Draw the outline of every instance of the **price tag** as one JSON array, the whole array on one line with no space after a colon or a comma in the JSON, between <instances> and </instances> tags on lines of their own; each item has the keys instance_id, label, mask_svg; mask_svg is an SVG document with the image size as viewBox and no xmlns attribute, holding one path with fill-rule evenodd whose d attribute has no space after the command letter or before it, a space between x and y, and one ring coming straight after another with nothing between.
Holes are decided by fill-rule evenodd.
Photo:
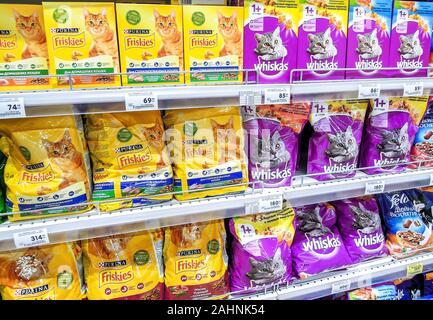
<instances>
[{"instance_id":1,"label":"price tag","mask_svg":"<svg viewBox=\"0 0 433 320\"><path fill-rule=\"evenodd\" d=\"M350 290L351 282L349 279L347 280L345 280L334 283L332 285L331 293L334 294L347 291Z\"/></svg>"},{"instance_id":2,"label":"price tag","mask_svg":"<svg viewBox=\"0 0 433 320\"><path fill-rule=\"evenodd\" d=\"M246 204L246 214L253 214L273 212L282 210L283 206L283 196L281 195L271 195L273 196L268 196L261 198L257 201L250 203Z\"/></svg>"},{"instance_id":3,"label":"price tag","mask_svg":"<svg viewBox=\"0 0 433 320\"><path fill-rule=\"evenodd\" d=\"M419 274L423 273L423 264L421 263L413 263L415 264L408 265L407 268L407 277L411 277L417 274Z\"/></svg>"},{"instance_id":4,"label":"price tag","mask_svg":"<svg viewBox=\"0 0 433 320\"><path fill-rule=\"evenodd\" d=\"M249 106L258 105L262 104L262 97L261 92L249 91L242 91L240 92L239 101L239 105L242 106Z\"/></svg>"},{"instance_id":5,"label":"price tag","mask_svg":"<svg viewBox=\"0 0 433 320\"><path fill-rule=\"evenodd\" d=\"M410 83L405 83L404 86L404 91L403 96L407 97L409 96L413 96L417 97L422 96L424 91L424 87L423 82L412 82Z\"/></svg>"},{"instance_id":6,"label":"price tag","mask_svg":"<svg viewBox=\"0 0 433 320\"><path fill-rule=\"evenodd\" d=\"M375 181L373 182L367 182L366 184L365 191L365 195L383 193L385 189L385 182L383 181Z\"/></svg>"},{"instance_id":7,"label":"price tag","mask_svg":"<svg viewBox=\"0 0 433 320\"><path fill-rule=\"evenodd\" d=\"M14 118L25 117L26 115L25 110L24 99L22 98L0 98L0 119L3 118Z\"/></svg>"},{"instance_id":8,"label":"price tag","mask_svg":"<svg viewBox=\"0 0 433 320\"><path fill-rule=\"evenodd\" d=\"M16 248L23 248L36 246L44 244L49 244L49 240L47 230L45 227L44 229L40 229L28 231L18 232L13 234L14 240L14 241Z\"/></svg>"},{"instance_id":9,"label":"price tag","mask_svg":"<svg viewBox=\"0 0 433 320\"><path fill-rule=\"evenodd\" d=\"M264 97L265 101L264 104L289 104L290 102L290 91L288 86L287 88L269 89L265 89L264 93Z\"/></svg>"},{"instance_id":10,"label":"price tag","mask_svg":"<svg viewBox=\"0 0 433 320\"><path fill-rule=\"evenodd\" d=\"M379 98L380 96L380 84L369 84L364 85L360 84L359 87L358 95L358 99L372 99Z\"/></svg>"},{"instance_id":11,"label":"price tag","mask_svg":"<svg viewBox=\"0 0 433 320\"><path fill-rule=\"evenodd\" d=\"M126 109L127 111L148 110L157 110L158 108L158 100L156 96L153 92L145 92L141 93L127 93L125 96L125 103Z\"/></svg>"}]
</instances>

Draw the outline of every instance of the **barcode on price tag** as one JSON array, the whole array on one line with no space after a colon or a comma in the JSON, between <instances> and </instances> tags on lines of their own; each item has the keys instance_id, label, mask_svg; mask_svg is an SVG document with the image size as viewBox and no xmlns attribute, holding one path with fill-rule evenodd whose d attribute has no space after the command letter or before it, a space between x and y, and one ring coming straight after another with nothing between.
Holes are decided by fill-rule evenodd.
<instances>
[{"instance_id":1,"label":"barcode on price tag","mask_svg":"<svg viewBox=\"0 0 433 320\"><path fill-rule=\"evenodd\" d=\"M365 188L365 195L374 194L383 193L385 189L385 182L383 181L375 181L373 182L367 182Z\"/></svg>"},{"instance_id":2,"label":"barcode on price tag","mask_svg":"<svg viewBox=\"0 0 433 320\"><path fill-rule=\"evenodd\" d=\"M403 96L407 97L409 96L413 96L418 97L423 95L424 90L424 86L423 82L411 82L409 83L405 83L404 86L404 91Z\"/></svg>"},{"instance_id":3,"label":"barcode on price tag","mask_svg":"<svg viewBox=\"0 0 433 320\"><path fill-rule=\"evenodd\" d=\"M144 92L142 93L127 93L125 96L125 103L126 111L149 110L157 110L158 108L158 100L156 96L153 92Z\"/></svg>"},{"instance_id":4,"label":"barcode on price tag","mask_svg":"<svg viewBox=\"0 0 433 320\"><path fill-rule=\"evenodd\" d=\"M14 233L13 235L16 248L23 248L36 246L44 244L49 244L49 240L47 230L45 227L44 229L40 229L20 232Z\"/></svg>"},{"instance_id":5,"label":"barcode on price tag","mask_svg":"<svg viewBox=\"0 0 433 320\"><path fill-rule=\"evenodd\" d=\"M423 264L421 263L413 263L415 264L408 265L407 268L407 277L411 277L415 275L423 273Z\"/></svg>"},{"instance_id":6,"label":"barcode on price tag","mask_svg":"<svg viewBox=\"0 0 433 320\"><path fill-rule=\"evenodd\" d=\"M281 195L271 195L273 196L268 196L261 198L260 199L256 201L251 203L247 203L245 207L246 213L247 214L253 214L273 212L282 210L283 206L283 196Z\"/></svg>"},{"instance_id":7,"label":"barcode on price tag","mask_svg":"<svg viewBox=\"0 0 433 320\"><path fill-rule=\"evenodd\" d=\"M380 84L360 84L359 87L358 95L358 99L372 99L379 98L380 96Z\"/></svg>"},{"instance_id":8,"label":"barcode on price tag","mask_svg":"<svg viewBox=\"0 0 433 320\"><path fill-rule=\"evenodd\" d=\"M16 118L25 117L26 115L25 110L24 99L22 98L0 98L0 119L3 118Z\"/></svg>"},{"instance_id":9,"label":"barcode on price tag","mask_svg":"<svg viewBox=\"0 0 433 320\"><path fill-rule=\"evenodd\" d=\"M258 105L262 104L262 96L261 92L251 91L241 91L239 97L239 105L242 106L249 106Z\"/></svg>"},{"instance_id":10,"label":"barcode on price tag","mask_svg":"<svg viewBox=\"0 0 433 320\"><path fill-rule=\"evenodd\" d=\"M332 286L331 293L334 294L347 291L350 290L351 282L349 279L347 280L343 280L332 284Z\"/></svg>"},{"instance_id":11,"label":"barcode on price tag","mask_svg":"<svg viewBox=\"0 0 433 320\"><path fill-rule=\"evenodd\" d=\"M264 97L265 101L264 104L289 104L290 102L290 91L288 86L287 88L269 89L265 89L264 93Z\"/></svg>"}]
</instances>

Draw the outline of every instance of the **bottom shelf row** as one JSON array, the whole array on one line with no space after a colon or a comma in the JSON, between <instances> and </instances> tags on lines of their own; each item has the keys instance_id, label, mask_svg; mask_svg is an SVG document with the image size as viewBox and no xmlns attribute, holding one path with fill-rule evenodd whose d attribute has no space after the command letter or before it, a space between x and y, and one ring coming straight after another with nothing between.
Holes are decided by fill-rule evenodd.
<instances>
[{"instance_id":1,"label":"bottom shelf row","mask_svg":"<svg viewBox=\"0 0 433 320\"><path fill-rule=\"evenodd\" d=\"M378 195L293 208L286 202L278 212L257 214L205 223L196 223L168 228L53 245L35 247L0 253L0 292L2 299L144 299L148 300L167 299L239 299L251 297L276 298L285 296L280 294L266 296L269 287L281 292L281 286L290 286L298 291L286 297L295 298L319 298L327 295L323 290L307 294L308 283L321 277L329 277L329 272L340 272L346 270L345 276L352 276L346 271L355 266L365 266L386 257L404 266L405 258L409 264L414 256L433 251L433 192L415 189ZM357 291L344 296L351 298L403 298L397 285L391 284ZM415 298L433 293L429 291L433 285L433 276L426 274L417 294L409 292ZM388 268L386 280L394 280L401 277L395 268ZM372 272L385 271L387 265L381 262L372 268ZM362 286L361 281L356 288L352 285L342 286L338 291L348 291ZM415 278L402 283L410 287L420 279ZM377 284L380 278L372 275L368 284ZM431 261L433 271L433 253L427 253ZM414 274L430 270L420 268ZM334 289L327 293L335 293Z\"/></svg>"}]
</instances>

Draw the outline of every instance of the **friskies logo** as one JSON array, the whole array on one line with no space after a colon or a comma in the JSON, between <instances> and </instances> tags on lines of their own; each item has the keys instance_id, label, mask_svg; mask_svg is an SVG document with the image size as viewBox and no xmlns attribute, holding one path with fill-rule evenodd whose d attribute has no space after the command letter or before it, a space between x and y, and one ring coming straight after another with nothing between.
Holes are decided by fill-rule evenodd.
<instances>
[{"instance_id":1,"label":"friskies logo","mask_svg":"<svg viewBox=\"0 0 433 320\"><path fill-rule=\"evenodd\" d=\"M189 42L190 49L197 48L211 48L216 47L218 43L218 39L217 34L213 35L194 35L190 37Z\"/></svg>"},{"instance_id":2,"label":"friskies logo","mask_svg":"<svg viewBox=\"0 0 433 320\"><path fill-rule=\"evenodd\" d=\"M107 285L112 284L120 284L128 282L134 279L134 273L132 265L130 265L126 267L121 269L107 270L101 271L99 274L99 286L100 288Z\"/></svg>"}]
</instances>

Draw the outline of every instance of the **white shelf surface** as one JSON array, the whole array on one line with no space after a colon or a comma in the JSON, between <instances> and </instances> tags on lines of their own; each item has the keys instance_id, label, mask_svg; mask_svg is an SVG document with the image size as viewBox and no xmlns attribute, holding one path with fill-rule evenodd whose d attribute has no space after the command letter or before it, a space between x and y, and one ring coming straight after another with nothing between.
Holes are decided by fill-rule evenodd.
<instances>
[{"instance_id":1,"label":"white shelf surface","mask_svg":"<svg viewBox=\"0 0 433 320\"><path fill-rule=\"evenodd\" d=\"M376 259L369 262L365 262L342 271L326 272L302 281L298 280L290 285L282 286L253 294L242 296L232 296L231 299L236 300L309 300L321 298L336 293L340 293L336 289L341 285L348 286L346 291L354 290L360 288L398 279L406 277L410 265L423 264L423 272L433 271L433 252L418 253L418 254L410 257L399 259L388 257Z\"/></svg>"},{"instance_id":2,"label":"white shelf surface","mask_svg":"<svg viewBox=\"0 0 433 320\"><path fill-rule=\"evenodd\" d=\"M365 195L365 184L381 181L385 184L385 192L421 187L430 185L433 169L426 168L402 173L370 176L360 173L350 179L319 182L307 177L303 178L297 177L292 187L271 189L248 190L243 194L222 196L182 202L173 201L152 206L135 208L105 213L99 213L95 210L84 214L11 223L7 222L0 225L0 251L15 250L14 233L46 228L51 243L57 243L131 232L194 222L207 221L245 215L247 207L263 198L274 195L282 195L291 206L298 206L361 196Z\"/></svg>"}]
</instances>

